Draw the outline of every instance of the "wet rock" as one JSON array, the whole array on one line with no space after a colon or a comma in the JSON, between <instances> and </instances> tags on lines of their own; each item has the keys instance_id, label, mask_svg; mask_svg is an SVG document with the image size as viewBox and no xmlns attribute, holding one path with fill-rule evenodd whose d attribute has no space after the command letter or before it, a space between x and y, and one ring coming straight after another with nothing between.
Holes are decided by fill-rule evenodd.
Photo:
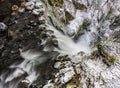
<instances>
[{"instance_id":1,"label":"wet rock","mask_svg":"<svg viewBox=\"0 0 120 88\"><path fill-rule=\"evenodd\" d=\"M25 12L25 8L20 8L19 7L18 12L21 13Z\"/></svg>"},{"instance_id":2,"label":"wet rock","mask_svg":"<svg viewBox=\"0 0 120 88\"><path fill-rule=\"evenodd\" d=\"M36 9L43 8L43 6L41 2L36 2L35 7Z\"/></svg>"},{"instance_id":3,"label":"wet rock","mask_svg":"<svg viewBox=\"0 0 120 88\"><path fill-rule=\"evenodd\" d=\"M32 12L33 15L39 15L41 11L40 9L34 9Z\"/></svg>"},{"instance_id":4,"label":"wet rock","mask_svg":"<svg viewBox=\"0 0 120 88\"><path fill-rule=\"evenodd\" d=\"M110 29L113 30L117 28L119 25L120 27L120 15L118 16L116 16L114 22L110 25Z\"/></svg>"},{"instance_id":5,"label":"wet rock","mask_svg":"<svg viewBox=\"0 0 120 88\"><path fill-rule=\"evenodd\" d=\"M78 2L75 2L75 0L73 0L74 5L76 9L82 10L86 10L87 8L85 5Z\"/></svg>"},{"instance_id":6,"label":"wet rock","mask_svg":"<svg viewBox=\"0 0 120 88\"><path fill-rule=\"evenodd\" d=\"M3 24L5 23L0 22L0 30L4 31L5 30L7 29L7 25Z\"/></svg>"},{"instance_id":7,"label":"wet rock","mask_svg":"<svg viewBox=\"0 0 120 88\"><path fill-rule=\"evenodd\" d=\"M26 2L25 6L27 10L32 10L33 9L35 4L33 3L35 2L29 1L31 2Z\"/></svg>"},{"instance_id":8,"label":"wet rock","mask_svg":"<svg viewBox=\"0 0 120 88\"><path fill-rule=\"evenodd\" d=\"M40 15L38 14L42 15L43 15L43 14L45 10L44 8L40 8L38 9L34 9L32 12L33 15Z\"/></svg>"}]
</instances>

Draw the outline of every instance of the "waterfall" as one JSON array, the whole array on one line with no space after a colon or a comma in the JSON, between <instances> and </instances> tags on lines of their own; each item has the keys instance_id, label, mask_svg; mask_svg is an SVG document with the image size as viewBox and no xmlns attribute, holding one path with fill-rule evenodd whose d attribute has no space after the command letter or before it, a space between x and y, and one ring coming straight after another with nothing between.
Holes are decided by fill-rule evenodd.
<instances>
[{"instance_id":1,"label":"waterfall","mask_svg":"<svg viewBox=\"0 0 120 88\"><path fill-rule=\"evenodd\" d=\"M38 49L29 47L28 49L27 46L23 47L24 48L19 48L20 55L24 60L20 63L18 64L17 62L9 66L0 76L0 88L26 88L25 85L26 84L28 88L32 85L31 84L35 82L41 75L37 67L40 65L46 64L47 66L47 61L53 61L57 59L60 56L68 55L70 57L78 55L80 52L84 52L85 55L88 56L95 50L96 50L96 45L99 41L99 39L108 39L111 33L106 31L110 31L109 26L112 21L112 18L117 15L120 14L119 12L115 11L115 13L109 13L110 9L108 8L113 6L112 0L100 0L102 1L96 0L74 0L78 3L83 3L86 7L88 9L83 10L75 9L75 7L73 7L73 9L67 7L67 6L63 6L63 8L67 8L71 13L72 14L74 19L70 20L68 24L63 24L65 23L59 22L60 18L58 17L58 13L55 17L53 14L56 13L52 10L54 9L58 9L59 11L60 7L56 8L47 7L48 2L45 0L34 0L28 0L27 5L33 7L31 10L25 10L27 11L22 14L27 13L34 13L35 17L38 17L39 21L40 22L44 21L43 22L43 24L41 23L38 26L40 27L32 29L35 30L40 30L40 34L38 35L42 35L41 42L40 44L37 44L41 47ZM89 26L85 24L85 28L84 25L84 21L86 20L90 22ZM66 4L65 5L69 4L68 2L72 2L72 0L69 1L65 0ZM58 26L60 27L62 31L58 30ZM28 33L29 31L30 33L29 28L32 28L32 26L28 28ZM38 14L43 14L42 16L38 16ZM79 32L83 33L79 35ZM43 9L38 9L39 7ZM35 6L35 10L33 9ZM43 35L45 35L45 39L44 37ZM36 24L32 25L35 26ZM112 8L115 9L115 7ZM48 18L52 17L51 18L51 19ZM107 5L105 4L108 3ZM117 5L116 6L118 9ZM76 11L71 11L74 10ZM38 45L33 45L36 46Z\"/></svg>"}]
</instances>

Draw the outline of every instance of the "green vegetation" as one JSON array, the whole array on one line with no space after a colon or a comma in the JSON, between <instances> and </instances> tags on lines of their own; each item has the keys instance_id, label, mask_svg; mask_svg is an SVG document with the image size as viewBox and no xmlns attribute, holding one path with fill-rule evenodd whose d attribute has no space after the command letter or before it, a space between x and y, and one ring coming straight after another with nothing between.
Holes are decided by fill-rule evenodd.
<instances>
[{"instance_id":1,"label":"green vegetation","mask_svg":"<svg viewBox=\"0 0 120 88\"><path fill-rule=\"evenodd\" d=\"M64 0L48 0L48 3L52 6L60 7L64 4Z\"/></svg>"},{"instance_id":2,"label":"green vegetation","mask_svg":"<svg viewBox=\"0 0 120 88\"><path fill-rule=\"evenodd\" d=\"M102 79L103 85L106 84L106 81L103 77Z\"/></svg>"},{"instance_id":3,"label":"green vegetation","mask_svg":"<svg viewBox=\"0 0 120 88\"><path fill-rule=\"evenodd\" d=\"M118 16L116 16L114 21L113 24L119 25L120 23L120 15Z\"/></svg>"},{"instance_id":4,"label":"green vegetation","mask_svg":"<svg viewBox=\"0 0 120 88\"><path fill-rule=\"evenodd\" d=\"M72 14L65 10L65 18L62 18L61 21L66 24L70 23L68 22L74 19L74 16Z\"/></svg>"},{"instance_id":5,"label":"green vegetation","mask_svg":"<svg viewBox=\"0 0 120 88\"><path fill-rule=\"evenodd\" d=\"M108 56L108 61L112 63L114 63L116 61L116 57L112 55L113 56Z\"/></svg>"},{"instance_id":6,"label":"green vegetation","mask_svg":"<svg viewBox=\"0 0 120 88\"><path fill-rule=\"evenodd\" d=\"M80 36L83 34L84 34L84 30L88 30L88 25L89 27L90 23L88 20L84 20L82 24L82 25L79 26L79 29L77 33L74 37L75 40Z\"/></svg>"},{"instance_id":7,"label":"green vegetation","mask_svg":"<svg viewBox=\"0 0 120 88\"><path fill-rule=\"evenodd\" d=\"M98 50L102 51L101 50L103 49L102 44L102 42L98 42L100 43L97 43L96 48L97 46Z\"/></svg>"},{"instance_id":8,"label":"green vegetation","mask_svg":"<svg viewBox=\"0 0 120 88\"><path fill-rule=\"evenodd\" d=\"M120 44L120 31L115 31L113 35L114 42L119 42Z\"/></svg>"},{"instance_id":9,"label":"green vegetation","mask_svg":"<svg viewBox=\"0 0 120 88\"><path fill-rule=\"evenodd\" d=\"M72 0L74 5L76 9L82 10L86 10L88 8L83 4L79 3L74 0Z\"/></svg>"},{"instance_id":10,"label":"green vegetation","mask_svg":"<svg viewBox=\"0 0 120 88\"><path fill-rule=\"evenodd\" d=\"M93 54L91 54L91 57L93 57L99 54L100 55L104 58L104 60L110 63L114 63L116 61L116 57L113 55L111 56L104 52L104 51L103 47L102 42L100 42L96 45L98 49L98 52L93 52Z\"/></svg>"},{"instance_id":11,"label":"green vegetation","mask_svg":"<svg viewBox=\"0 0 120 88\"><path fill-rule=\"evenodd\" d=\"M91 59L93 59L99 55L99 54L98 50L94 50L96 51L93 51L89 57Z\"/></svg>"}]
</instances>

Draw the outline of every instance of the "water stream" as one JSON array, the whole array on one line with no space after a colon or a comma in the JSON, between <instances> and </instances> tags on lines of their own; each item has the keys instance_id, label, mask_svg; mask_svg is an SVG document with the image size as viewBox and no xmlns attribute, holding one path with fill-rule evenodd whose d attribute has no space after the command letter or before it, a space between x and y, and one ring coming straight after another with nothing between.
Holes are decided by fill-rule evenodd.
<instances>
[{"instance_id":1,"label":"water stream","mask_svg":"<svg viewBox=\"0 0 120 88\"><path fill-rule=\"evenodd\" d=\"M78 10L75 15L75 19L70 22L71 23L67 25L64 30L68 30L67 31L68 34L72 32L76 32L80 29L78 27L82 24L84 19L86 19L90 20L91 23L88 28L91 31L83 30L84 34L80 36L76 42L71 37L66 34L64 34L56 29L53 25L47 24L46 29L46 30L50 30L54 32L53 34L56 38L58 45L58 47L53 48L51 52L51 50L50 47L46 47L46 49L40 50L37 51L37 50L32 49L25 51L21 49L20 50L20 54L23 59L24 57L24 61L19 64L14 64L10 66L8 70L3 73L0 77L0 88L23 88L23 85L22 87L21 82L24 82L29 84L29 85L33 83L40 75L35 68L36 68L36 66L47 61L48 60L57 58L57 56L62 55L67 55L72 56L78 54L79 52L83 52L87 55L90 55L92 51L96 48L95 45L99 37L101 37L97 30L99 29L99 26L101 26L101 22L98 22L98 15L100 15L102 14L101 8L104 11L108 11L107 7L101 7L98 9L93 9L95 8L92 2L92 0L88 0L82 1L84 0L78 0L81 2L87 5L88 5L89 9L88 7L87 11L82 11ZM107 1L106 0L102 0L100 5ZM96 4L98 2L99 0L96 0ZM103 12L103 13L107 13L108 12ZM90 9L90 5L92 5L91 7ZM89 1L89 3L86 2ZM104 27L103 30L104 32ZM108 7L108 4L107 5Z\"/></svg>"}]
</instances>

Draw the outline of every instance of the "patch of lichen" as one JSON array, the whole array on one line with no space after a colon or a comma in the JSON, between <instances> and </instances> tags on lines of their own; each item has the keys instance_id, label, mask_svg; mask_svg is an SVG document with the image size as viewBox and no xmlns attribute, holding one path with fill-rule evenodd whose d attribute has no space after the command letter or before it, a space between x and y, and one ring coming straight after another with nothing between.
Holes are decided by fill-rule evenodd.
<instances>
[{"instance_id":1,"label":"patch of lichen","mask_svg":"<svg viewBox=\"0 0 120 88\"><path fill-rule=\"evenodd\" d=\"M79 78L77 74L75 74L71 80L66 86L66 88L73 88L78 87L80 83Z\"/></svg>"},{"instance_id":2,"label":"patch of lichen","mask_svg":"<svg viewBox=\"0 0 120 88\"><path fill-rule=\"evenodd\" d=\"M112 56L108 56L107 58L110 63L114 63L116 60L116 58L113 54Z\"/></svg>"},{"instance_id":3,"label":"patch of lichen","mask_svg":"<svg viewBox=\"0 0 120 88\"><path fill-rule=\"evenodd\" d=\"M73 76L70 81L69 81L63 85L56 85L55 88L77 88L80 84L80 76L77 72L76 68L73 64L73 69L75 74ZM65 57L66 57L66 56L65 55Z\"/></svg>"},{"instance_id":4,"label":"patch of lichen","mask_svg":"<svg viewBox=\"0 0 120 88\"><path fill-rule=\"evenodd\" d=\"M114 42L116 42L120 43L120 31L115 31L113 34L113 38Z\"/></svg>"},{"instance_id":5,"label":"patch of lichen","mask_svg":"<svg viewBox=\"0 0 120 88\"><path fill-rule=\"evenodd\" d=\"M96 51L93 51L89 57L91 59L93 59L99 56L99 54L98 50L94 50Z\"/></svg>"},{"instance_id":6,"label":"patch of lichen","mask_svg":"<svg viewBox=\"0 0 120 88\"><path fill-rule=\"evenodd\" d=\"M76 88L80 85L79 76L78 74L75 74L70 81L61 87L62 88Z\"/></svg>"},{"instance_id":7,"label":"patch of lichen","mask_svg":"<svg viewBox=\"0 0 120 88\"><path fill-rule=\"evenodd\" d=\"M103 85L107 83L105 79L103 77L102 79Z\"/></svg>"},{"instance_id":8,"label":"patch of lichen","mask_svg":"<svg viewBox=\"0 0 120 88\"><path fill-rule=\"evenodd\" d=\"M79 36L83 35L84 34L84 30L88 30L88 25L89 27L90 23L88 20L84 20L83 22L79 27L79 29L77 33L74 37L75 40L77 40Z\"/></svg>"},{"instance_id":9,"label":"patch of lichen","mask_svg":"<svg viewBox=\"0 0 120 88\"><path fill-rule=\"evenodd\" d=\"M53 6L60 7L64 4L64 0L48 0L49 5Z\"/></svg>"},{"instance_id":10,"label":"patch of lichen","mask_svg":"<svg viewBox=\"0 0 120 88\"><path fill-rule=\"evenodd\" d=\"M72 0L74 5L76 9L82 10L86 10L88 8L83 4L79 3L74 0Z\"/></svg>"},{"instance_id":11,"label":"patch of lichen","mask_svg":"<svg viewBox=\"0 0 120 88\"><path fill-rule=\"evenodd\" d=\"M62 18L61 21L66 24L70 23L68 22L74 19L74 16L72 14L65 10L65 18Z\"/></svg>"},{"instance_id":12,"label":"patch of lichen","mask_svg":"<svg viewBox=\"0 0 120 88\"><path fill-rule=\"evenodd\" d=\"M108 64L108 63L112 63L110 64L115 63L116 59L117 58L113 55L108 55L105 51L104 53L104 49L102 48L104 48L102 42L100 42L95 46L97 46L99 55L103 57L105 62Z\"/></svg>"},{"instance_id":13,"label":"patch of lichen","mask_svg":"<svg viewBox=\"0 0 120 88\"><path fill-rule=\"evenodd\" d=\"M116 16L114 21L113 24L114 25L120 25L120 15L118 16Z\"/></svg>"},{"instance_id":14,"label":"patch of lichen","mask_svg":"<svg viewBox=\"0 0 120 88\"><path fill-rule=\"evenodd\" d=\"M100 51L103 49L102 42L100 42L96 44L97 49Z\"/></svg>"}]
</instances>

